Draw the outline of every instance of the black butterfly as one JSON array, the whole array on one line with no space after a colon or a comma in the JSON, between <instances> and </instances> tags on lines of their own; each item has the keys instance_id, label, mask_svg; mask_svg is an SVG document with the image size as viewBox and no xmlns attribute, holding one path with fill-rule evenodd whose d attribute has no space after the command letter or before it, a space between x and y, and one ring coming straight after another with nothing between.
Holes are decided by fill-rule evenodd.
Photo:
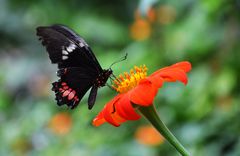
<instances>
[{"instance_id":1,"label":"black butterfly","mask_svg":"<svg viewBox=\"0 0 240 156\"><path fill-rule=\"evenodd\" d=\"M52 89L55 92L57 103L60 106L65 104L72 109L76 107L79 103L87 91L91 88L90 94L88 98L88 108L91 109L96 101L97 91L99 87L105 86L107 80L112 74L111 68L104 70L100 65L94 54L89 46L83 39L70 29L65 26L61 25L53 25L51 26L41 26L37 28L37 35L40 37L39 40L42 40L42 44L47 47L46 48L52 63L57 63L59 69L56 74L61 78L57 81L52 83L53 86Z\"/></svg>"}]
</instances>

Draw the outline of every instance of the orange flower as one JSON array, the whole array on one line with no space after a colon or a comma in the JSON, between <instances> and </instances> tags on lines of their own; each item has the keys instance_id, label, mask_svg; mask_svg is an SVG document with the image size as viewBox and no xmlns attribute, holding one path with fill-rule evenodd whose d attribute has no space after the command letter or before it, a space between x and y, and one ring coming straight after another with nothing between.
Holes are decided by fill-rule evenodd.
<instances>
[{"instance_id":1,"label":"orange flower","mask_svg":"<svg viewBox=\"0 0 240 156\"><path fill-rule=\"evenodd\" d=\"M156 21L156 10L152 7L148 8L148 9L146 13L146 14L145 16L143 12L142 15L139 9L137 9L134 13L134 19L137 20L142 19L146 19L150 22L152 23L152 22Z\"/></svg>"},{"instance_id":2,"label":"orange flower","mask_svg":"<svg viewBox=\"0 0 240 156\"><path fill-rule=\"evenodd\" d=\"M66 113L59 113L57 114L51 119L49 123L49 127L53 133L54 132L55 134L62 135L67 134L70 130L72 126L72 119L70 115Z\"/></svg>"},{"instance_id":3,"label":"orange flower","mask_svg":"<svg viewBox=\"0 0 240 156\"><path fill-rule=\"evenodd\" d=\"M138 9L135 11L134 16L135 21L134 22L130 27L130 35L134 40L138 40L139 41L144 40L150 37L152 29L151 26L151 22L152 24L155 20L156 22L156 12L154 8L150 7L147 11L145 15L144 14L143 12L142 15L139 9Z\"/></svg>"},{"instance_id":4,"label":"orange flower","mask_svg":"<svg viewBox=\"0 0 240 156\"><path fill-rule=\"evenodd\" d=\"M149 76L147 78L147 69L145 65L144 66L136 67L128 73L124 73L124 77L122 74L114 81L115 85L113 87L119 94L109 102L105 106L102 110L93 121L93 125L98 126L106 122L107 122L115 126L120 126L120 124L128 120L138 120L141 116L135 111L139 107L146 107L152 105L154 99L157 93L159 88L161 88L164 82L171 82L180 81L186 85L188 81L186 73L191 70L191 64L185 60L184 62L180 62L175 64L158 70Z\"/></svg>"},{"instance_id":5,"label":"orange flower","mask_svg":"<svg viewBox=\"0 0 240 156\"><path fill-rule=\"evenodd\" d=\"M145 145L154 146L161 144L164 142L164 138L163 137L155 128L150 125L144 125L146 126L142 126L138 128L135 134L135 137L138 142Z\"/></svg>"},{"instance_id":6,"label":"orange flower","mask_svg":"<svg viewBox=\"0 0 240 156\"><path fill-rule=\"evenodd\" d=\"M156 21L156 12L154 8L150 7L147 12L147 17L150 22L152 22Z\"/></svg>"},{"instance_id":7,"label":"orange flower","mask_svg":"<svg viewBox=\"0 0 240 156\"><path fill-rule=\"evenodd\" d=\"M130 26L130 34L133 39L137 40L141 41L139 40L144 40L148 38L150 36L151 32L151 28L150 24L147 20L139 18L137 18L134 23Z\"/></svg>"}]
</instances>

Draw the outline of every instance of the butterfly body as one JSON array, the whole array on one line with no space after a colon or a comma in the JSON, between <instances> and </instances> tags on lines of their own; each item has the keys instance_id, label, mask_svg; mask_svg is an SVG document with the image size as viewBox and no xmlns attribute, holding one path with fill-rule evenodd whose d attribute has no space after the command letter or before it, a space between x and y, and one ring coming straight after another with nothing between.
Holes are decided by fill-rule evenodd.
<instances>
[{"instance_id":1,"label":"butterfly body","mask_svg":"<svg viewBox=\"0 0 240 156\"><path fill-rule=\"evenodd\" d=\"M46 48L50 59L52 63L58 64L58 69L57 74L60 79L52 84L53 85L52 89L55 93L58 106L66 104L66 105L73 109L78 105L82 98L91 87L90 94L88 100L88 108L91 109L95 102L98 88L105 86L108 79L112 74L112 69L102 69L94 54L88 44L78 35L70 29L64 26L60 25L53 25L51 26L37 27L37 34L42 42L42 43Z\"/></svg>"}]
</instances>

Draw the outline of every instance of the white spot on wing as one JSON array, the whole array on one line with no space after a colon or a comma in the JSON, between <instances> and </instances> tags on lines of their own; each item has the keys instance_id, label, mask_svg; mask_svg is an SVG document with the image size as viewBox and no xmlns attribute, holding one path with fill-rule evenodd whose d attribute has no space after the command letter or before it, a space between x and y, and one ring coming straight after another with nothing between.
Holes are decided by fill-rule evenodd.
<instances>
[{"instance_id":1,"label":"white spot on wing","mask_svg":"<svg viewBox=\"0 0 240 156\"><path fill-rule=\"evenodd\" d=\"M84 43L81 42L79 43L80 47L84 47L85 46Z\"/></svg>"},{"instance_id":2,"label":"white spot on wing","mask_svg":"<svg viewBox=\"0 0 240 156\"><path fill-rule=\"evenodd\" d=\"M62 56L62 60L64 60L68 59L68 56L64 56L66 55Z\"/></svg>"},{"instance_id":3,"label":"white spot on wing","mask_svg":"<svg viewBox=\"0 0 240 156\"><path fill-rule=\"evenodd\" d=\"M85 41L85 39L84 41L81 37L80 39L80 43L79 44L82 48L84 46L88 47L88 45Z\"/></svg>"},{"instance_id":4,"label":"white spot on wing","mask_svg":"<svg viewBox=\"0 0 240 156\"><path fill-rule=\"evenodd\" d=\"M66 49L68 52L72 52L76 47L76 45L75 44L70 44Z\"/></svg>"},{"instance_id":5,"label":"white spot on wing","mask_svg":"<svg viewBox=\"0 0 240 156\"><path fill-rule=\"evenodd\" d=\"M62 54L67 55L68 55L68 52L66 50L62 50Z\"/></svg>"}]
</instances>

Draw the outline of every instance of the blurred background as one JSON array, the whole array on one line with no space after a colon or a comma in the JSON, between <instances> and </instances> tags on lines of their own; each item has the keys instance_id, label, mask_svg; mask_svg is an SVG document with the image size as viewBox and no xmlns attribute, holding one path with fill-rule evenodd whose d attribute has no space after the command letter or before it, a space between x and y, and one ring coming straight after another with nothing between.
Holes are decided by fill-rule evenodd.
<instances>
[{"instance_id":1,"label":"blurred background","mask_svg":"<svg viewBox=\"0 0 240 156\"><path fill-rule=\"evenodd\" d=\"M50 156L54 155L67 156L178 156L178 152L152 128L144 118L134 122L128 122L117 128L107 124L97 127L91 125L92 120L109 100L117 94L106 87L100 89L95 107L90 112L87 107L86 95L77 109L71 110L65 107L58 107L54 99L54 94L51 90L51 82L57 80L56 72L57 66L51 64L45 49L38 40L35 30L37 26L48 25L59 23L66 25L78 32L90 45L103 68L108 68L111 63L128 53L128 59L123 62L116 64L113 68L115 75L128 71L135 65L147 64L150 73L160 68L186 59L192 63L193 69L189 74L189 82L187 87L180 83L165 84L154 101L162 119L185 147L195 156L240 156L240 150L240 71L240 0L203 0L199 1L189 0L140 0L136 1L122 0L81 1L77 0L44 0L40 1L28 0L0 0L0 137L0 156Z\"/></svg>"}]
</instances>

